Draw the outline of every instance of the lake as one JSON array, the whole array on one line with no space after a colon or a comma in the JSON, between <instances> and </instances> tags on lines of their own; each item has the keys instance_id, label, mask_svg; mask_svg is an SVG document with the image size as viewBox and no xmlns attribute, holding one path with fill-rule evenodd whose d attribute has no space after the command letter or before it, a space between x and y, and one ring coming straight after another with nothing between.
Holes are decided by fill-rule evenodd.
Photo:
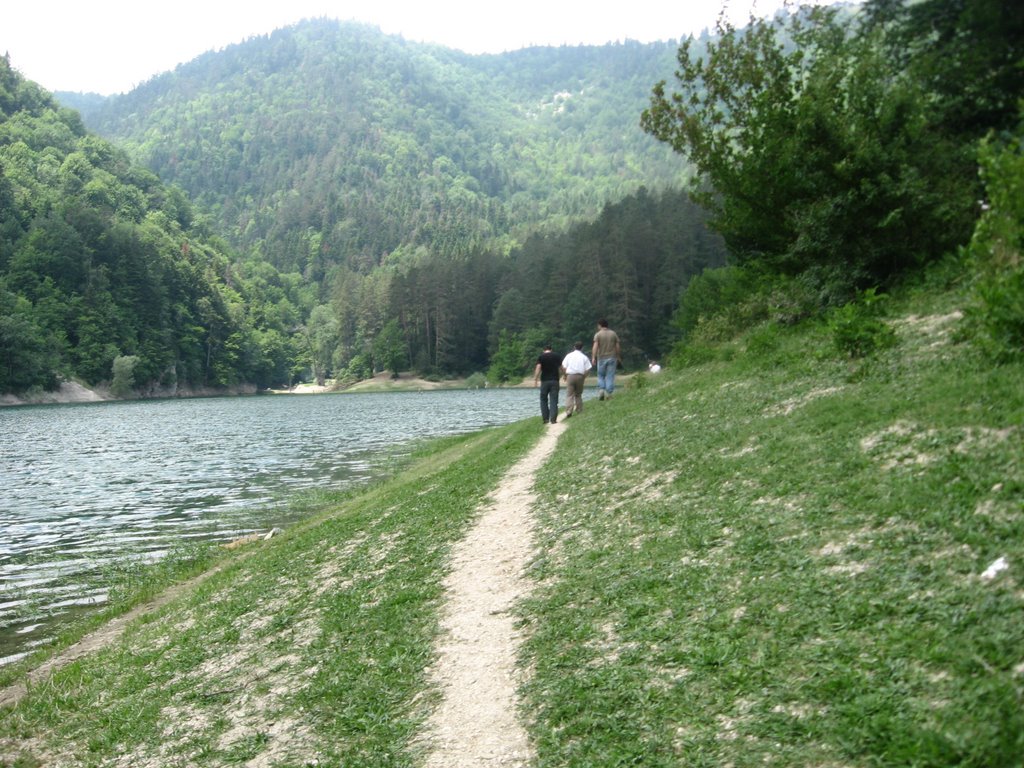
<instances>
[{"instance_id":1,"label":"lake","mask_svg":"<svg viewBox=\"0 0 1024 768\"><path fill-rule=\"evenodd\" d=\"M129 557L153 562L182 541L228 541L292 522L275 517L286 513L277 502L305 488L342 489L385 474L386 457L420 439L462 433L540 415L535 388L394 393L356 393L208 398L0 408L0 665L14 661L47 639L63 616L107 601L102 572Z\"/></svg>"}]
</instances>

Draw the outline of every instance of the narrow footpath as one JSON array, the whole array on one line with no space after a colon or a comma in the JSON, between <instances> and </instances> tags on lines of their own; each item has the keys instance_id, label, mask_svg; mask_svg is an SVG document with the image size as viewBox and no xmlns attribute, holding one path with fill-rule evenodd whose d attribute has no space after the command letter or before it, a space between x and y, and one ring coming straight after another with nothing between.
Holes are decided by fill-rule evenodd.
<instances>
[{"instance_id":1,"label":"narrow footpath","mask_svg":"<svg viewBox=\"0 0 1024 768\"><path fill-rule=\"evenodd\" d=\"M529 584L522 573L534 552L531 511L535 498L532 490L536 473L551 454L565 425L559 423L549 426L536 446L507 473L484 505L477 523L454 549L452 571L445 582L446 597L442 615L443 631L431 677L444 696L428 724L428 768L510 767L527 765L533 755L525 729L518 718L516 658L520 640L511 611L514 604L528 593Z\"/></svg>"}]
</instances>

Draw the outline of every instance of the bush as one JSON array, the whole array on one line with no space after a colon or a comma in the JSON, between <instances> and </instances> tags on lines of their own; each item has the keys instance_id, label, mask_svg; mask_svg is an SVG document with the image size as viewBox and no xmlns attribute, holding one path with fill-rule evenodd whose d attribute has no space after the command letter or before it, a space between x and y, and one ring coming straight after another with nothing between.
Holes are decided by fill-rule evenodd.
<instances>
[{"instance_id":1,"label":"bush","mask_svg":"<svg viewBox=\"0 0 1024 768\"><path fill-rule=\"evenodd\" d=\"M118 356L113 360L112 371L112 379L110 391L113 396L119 398L126 398L131 396L135 382L134 377L134 369L140 359L136 356Z\"/></svg>"},{"instance_id":2,"label":"bush","mask_svg":"<svg viewBox=\"0 0 1024 768\"><path fill-rule=\"evenodd\" d=\"M828 324L836 347L840 352L853 358L866 357L881 349L893 346L896 341L895 331L880 318L881 307L887 297L883 294L877 294L874 289L867 289L857 301L849 303L833 311L829 318Z\"/></svg>"},{"instance_id":3,"label":"bush","mask_svg":"<svg viewBox=\"0 0 1024 768\"><path fill-rule=\"evenodd\" d=\"M359 353L352 357L341 377L347 380L358 381L372 378L373 374L372 361L370 356L365 353Z\"/></svg>"},{"instance_id":4,"label":"bush","mask_svg":"<svg viewBox=\"0 0 1024 768\"><path fill-rule=\"evenodd\" d=\"M967 253L973 277L972 299L966 313L970 331L981 347L996 361L1007 361L1024 357L1024 264L1020 253L1024 244L1024 152L1020 135L998 139L990 137L981 144L979 160L988 198L986 209L978 221Z\"/></svg>"},{"instance_id":5,"label":"bush","mask_svg":"<svg viewBox=\"0 0 1024 768\"><path fill-rule=\"evenodd\" d=\"M673 318L673 324L683 342L701 325L739 305L754 289L755 282L751 273L747 270L737 267L724 267L712 269L706 269L700 274L692 278L682 293L679 306Z\"/></svg>"}]
</instances>

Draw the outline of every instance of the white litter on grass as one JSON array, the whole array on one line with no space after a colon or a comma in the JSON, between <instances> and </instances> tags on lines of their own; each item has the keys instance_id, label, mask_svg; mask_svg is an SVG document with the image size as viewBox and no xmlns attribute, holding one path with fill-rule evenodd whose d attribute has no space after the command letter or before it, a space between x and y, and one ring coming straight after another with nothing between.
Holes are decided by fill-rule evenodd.
<instances>
[{"instance_id":1,"label":"white litter on grass","mask_svg":"<svg viewBox=\"0 0 1024 768\"><path fill-rule=\"evenodd\" d=\"M1005 556L1001 556L995 561L982 573L980 577L982 580L989 581L995 578L1001 572L1009 568L1009 564Z\"/></svg>"}]
</instances>

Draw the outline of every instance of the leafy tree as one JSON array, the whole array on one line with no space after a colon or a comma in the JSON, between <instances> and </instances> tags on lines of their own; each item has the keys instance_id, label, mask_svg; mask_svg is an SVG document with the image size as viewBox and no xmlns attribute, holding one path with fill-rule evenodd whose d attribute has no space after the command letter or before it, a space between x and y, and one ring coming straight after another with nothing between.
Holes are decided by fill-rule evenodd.
<instances>
[{"instance_id":1,"label":"leafy tree","mask_svg":"<svg viewBox=\"0 0 1024 768\"><path fill-rule=\"evenodd\" d=\"M34 386L52 389L57 387L56 377L57 363L54 345L45 332L34 320L31 303L26 299L7 290L0 278L0 392L18 392Z\"/></svg>"},{"instance_id":2,"label":"leafy tree","mask_svg":"<svg viewBox=\"0 0 1024 768\"><path fill-rule=\"evenodd\" d=\"M500 385L510 381L519 382L526 375L527 371L524 361L526 354L526 347L521 336L517 334L512 334L506 331L501 331L499 335L499 343L496 353L492 356L490 366L487 372L487 378L490 383Z\"/></svg>"},{"instance_id":3,"label":"leafy tree","mask_svg":"<svg viewBox=\"0 0 1024 768\"><path fill-rule=\"evenodd\" d=\"M398 378L400 372L407 364L407 355L404 341L397 319L390 319L374 340L373 347L374 360L384 370L390 370L393 378Z\"/></svg>"},{"instance_id":4,"label":"leafy tree","mask_svg":"<svg viewBox=\"0 0 1024 768\"><path fill-rule=\"evenodd\" d=\"M655 86L650 105L641 118L644 129L692 160L700 172L693 194L713 212L712 225L721 232L738 263L758 262L789 275L829 264L847 270L854 285L888 280L943 253L966 238L972 215L971 186L958 171L956 147L931 128L928 94L922 85L888 58L884 29L860 30L835 8L815 8L786 21L753 21L743 32L723 23L703 56L691 57L692 41L684 42L679 51L678 92L668 95L664 81Z\"/></svg>"},{"instance_id":5,"label":"leafy tree","mask_svg":"<svg viewBox=\"0 0 1024 768\"><path fill-rule=\"evenodd\" d=\"M292 352L289 343L260 344L269 339L283 339L298 324L292 305L312 306L296 287L264 269L253 286L230 264L226 245L212 237L180 191L164 187L153 173L132 164L125 153L104 140L86 133L77 115L58 106L53 99L12 71L7 59L0 60L0 211L0 279L10 295L4 333L11 345L3 386L15 391L57 385L57 374L96 383L110 378L115 357L135 358L131 376L140 392L156 387L196 384L225 385L277 377L285 382ZM259 290L270 283L279 286L270 303L259 301ZM29 353L39 364L25 365Z\"/></svg>"},{"instance_id":6,"label":"leafy tree","mask_svg":"<svg viewBox=\"0 0 1024 768\"><path fill-rule=\"evenodd\" d=\"M306 325L301 331L306 347L308 357L316 383L322 386L330 372L329 365L338 342L338 326L336 318L327 305L320 305L314 308Z\"/></svg>"},{"instance_id":7,"label":"leafy tree","mask_svg":"<svg viewBox=\"0 0 1024 768\"><path fill-rule=\"evenodd\" d=\"M901 0L867 0L864 9L870 24L887 28L887 52L898 68L909 71L934 96L935 122L941 130L968 143L985 135L988 130L1013 129L1017 120L1018 102L1024 93L1024 11L1019 4L996 0L924 0L920 2Z\"/></svg>"},{"instance_id":8,"label":"leafy tree","mask_svg":"<svg viewBox=\"0 0 1024 768\"><path fill-rule=\"evenodd\" d=\"M969 322L984 349L996 360L1004 361L1024 358L1024 120L1017 132L990 136L981 144L980 157L987 198L986 208L979 220L967 252L972 273L972 300L968 310Z\"/></svg>"},{"instance_id":9,"label":"leafy tree","mask_svg":"<svg viewBox=\"0 0 1024 768\"><path fill-rule=\"evenodd\" d=\"M131 395L135 383L134 374L134 369L139 360L138 356L116 356L113 362L110 390L112 395L119 398L125 398Z\"/></svg>"}]
</instances>

